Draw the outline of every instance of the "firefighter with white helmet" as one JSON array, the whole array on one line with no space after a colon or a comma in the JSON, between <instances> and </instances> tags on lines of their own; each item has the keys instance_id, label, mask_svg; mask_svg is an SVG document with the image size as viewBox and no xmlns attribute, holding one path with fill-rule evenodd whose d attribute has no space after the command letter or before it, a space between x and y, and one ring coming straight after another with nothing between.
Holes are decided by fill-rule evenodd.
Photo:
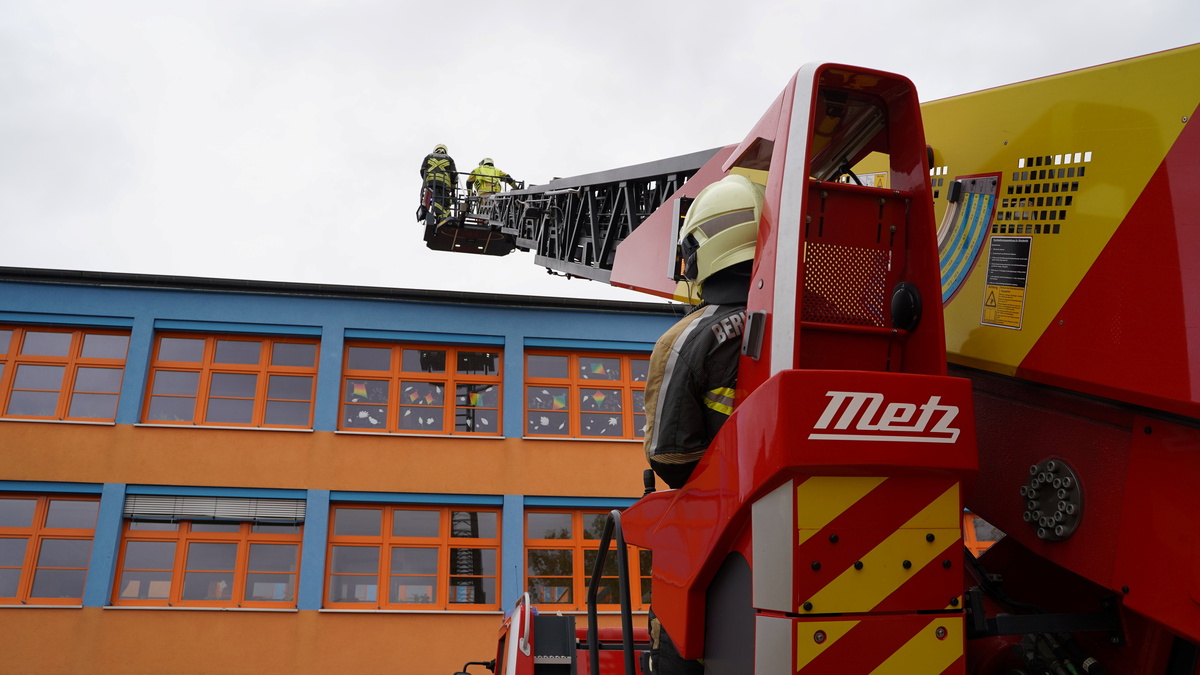
<instances>
[{"instance_id":1,"label":"firefighter with white helmet","mask_svg":"<svg viewBox=\"0 0 1200 675\"><path fill-rule=\"evenodd\" d=\"M493 159L485 156L480 162L478 167L473 170L466 180L467 187L472 191L480 195L491 195L499 192L501 188L501 181L515 187L516 182L509 174L495 167Z\"/></svg>"},{"instance_id":2,"label":"firefighter with white helmet","mask_svg":"<svg viewBox=\"0 0 1200 675\"><path fill-rule=\"evenodd\" d=\"M703 303L659 338L652 353L645 393L646 422L644 448L650 467L672 490L682 487L737 403L737 374L752 268L764 198L764 188L739 174L732 174L702 189L689 208L679 235L685 264L684 277L697 284L696 293ZM703 673L701 663L682 659L651 610L651 658L655 675Z\"/></svg>"}]
</instances>

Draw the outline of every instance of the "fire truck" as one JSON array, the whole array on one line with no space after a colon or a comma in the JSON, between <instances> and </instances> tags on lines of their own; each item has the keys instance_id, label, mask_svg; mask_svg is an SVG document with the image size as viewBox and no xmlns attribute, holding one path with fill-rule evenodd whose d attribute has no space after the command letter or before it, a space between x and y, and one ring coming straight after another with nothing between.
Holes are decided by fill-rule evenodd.
<instances>
[{"instance_id":1,"label":"fire truck","mask_svg":"<svg viewBox=\"0 0 1200 675\"><path fill-rule=\"evenodd\" d=\"M826 62L802 67L739 144L502 193L461 207L426 240L431 249L498 255L524 249L549 270L680 300L693 296L680 271L677 231L692 196L726 174L741 173L766 187L739 372L739 403L683 489L656 490L651 477L644 497L609 520L600 554L632 544L653 550L653 609L685 657L703 659L706 673L1196 674L1200 669L1200 235L1200 44L923 104L910 80L896 74ZM507 674L643 672L646 634L629 616L627 582L620 629L598 629L594 609L585 631L569 617L540 615L524 597L505 620L492 670ZM963 546L964 508L1007 535L977 557Z\"/></svg>"}]
</instances>

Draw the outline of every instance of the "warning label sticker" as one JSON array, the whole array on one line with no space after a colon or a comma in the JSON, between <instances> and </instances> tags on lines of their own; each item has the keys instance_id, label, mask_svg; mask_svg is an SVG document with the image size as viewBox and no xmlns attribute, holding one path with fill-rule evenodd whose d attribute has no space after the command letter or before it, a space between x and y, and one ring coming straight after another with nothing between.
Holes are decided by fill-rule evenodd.
<instances>
[{"instance_id":1,"label":"warning label sticker","mask_svg":"<svg viewBox=\"0 0 1200 675\"><path fill-rule=\"evenodd\" d=\"M992 237L990 241L989 254L981 320L981 324L1020 330L1026 292L1032 237Z\"/></svg>"}]
</instances>

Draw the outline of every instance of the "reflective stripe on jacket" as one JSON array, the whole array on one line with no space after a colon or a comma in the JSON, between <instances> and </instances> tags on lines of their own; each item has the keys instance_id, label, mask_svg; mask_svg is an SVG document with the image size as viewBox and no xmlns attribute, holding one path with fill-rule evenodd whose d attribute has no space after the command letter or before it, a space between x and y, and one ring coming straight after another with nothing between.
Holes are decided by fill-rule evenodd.
<instances>
[{"instance_id":1,"label":"reflective stripe on jacket","mask_svg":"<svg viewBox=\"0 0 1200 675\"><path fill-rule=\"evenodd\" d=\"M453 159L446 155L438 153L430 153L422 162L420 173L424 183L442 183L452 186L457 184L457 172Z\"/></svg>"},{"instance_id":2,"label":"reflective stripe on jacket","mask_svg":"<svg viewBox=\"0 0 1200 675\"><path fill-rule=\"evenodd\" d=\"M672 489L683 485L736 405L736 382L745 314L744 305L708 305L688 315L666 332L657 342L651 357L645 395L646 423L644 449L651 468Z\"/></svg>"}]
</instances>

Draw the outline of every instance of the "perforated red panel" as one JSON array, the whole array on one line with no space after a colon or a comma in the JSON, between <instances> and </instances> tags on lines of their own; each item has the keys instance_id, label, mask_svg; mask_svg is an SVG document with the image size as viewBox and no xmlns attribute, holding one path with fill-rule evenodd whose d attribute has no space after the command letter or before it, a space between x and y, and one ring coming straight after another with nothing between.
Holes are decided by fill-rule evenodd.
<instances>
[{"instance_id":1,"label":"perforated red panel","mask_svg":"<svg viewBox=\"0 0 1200 675\"><path fill-rule=\"evenodd\" d=\"M805 242L804 298L801 317L803 321L881 327L885 325L886 278L891 266L892 251L887 250L835 245L816 242Z\"/></svg>"}]
</instances>

